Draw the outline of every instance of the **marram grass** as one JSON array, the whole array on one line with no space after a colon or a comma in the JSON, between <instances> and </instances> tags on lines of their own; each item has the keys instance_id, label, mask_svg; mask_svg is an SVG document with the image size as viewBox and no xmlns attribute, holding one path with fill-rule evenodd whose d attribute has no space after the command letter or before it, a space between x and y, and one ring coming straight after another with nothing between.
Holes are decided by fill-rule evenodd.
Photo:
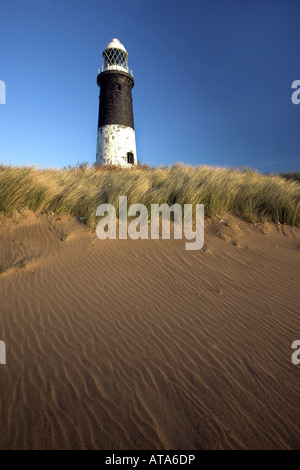
<instances>
[{"instance_id":1,"label":"marram grass","mask_svg":"<svg viewBox=\"0 0 300 470\"><path fill-rule=\"evenodd\" d=\"M71 215L84 218L85 224L95 228L96 218L96 208L103 203L110 203L118 208L118 197L126 195L128 199L128 205L135 203L144 203L150 212L150 203L185 204L204 204L205 214L211 217L229 212L233 213L251 222L270 222L300 225L300 184L295 179L277 175L266 175L250 170L242 170L205 166L193 167L178 164L165 168L153 168L146 166L139 166L128 169L109 167L93 167L86 165L80 165L59 170L28 167L0 166L0 210L4 215L11 216L15 211L28 209L32 211Z\"/></svg>"}]
</instances>

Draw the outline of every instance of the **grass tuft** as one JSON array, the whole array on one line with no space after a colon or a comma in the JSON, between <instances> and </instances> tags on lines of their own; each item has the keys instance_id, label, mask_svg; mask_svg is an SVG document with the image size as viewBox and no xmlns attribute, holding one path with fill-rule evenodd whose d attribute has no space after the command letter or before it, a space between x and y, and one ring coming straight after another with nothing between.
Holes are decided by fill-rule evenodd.
<instances>
[{"instance_id":1,"label":"grass tuft","mask_svg":"<svg viewBox=\"0 0 300 470\"><path fill-rule=\"evenodd\" d=\"M13 268L25 269L26 266L30 259L29 257L23 256L19 258L16 257L15 253L11 253L13 254L6 255L1 261L0 259L0 275Z\"/></svg>"}]
</instances>

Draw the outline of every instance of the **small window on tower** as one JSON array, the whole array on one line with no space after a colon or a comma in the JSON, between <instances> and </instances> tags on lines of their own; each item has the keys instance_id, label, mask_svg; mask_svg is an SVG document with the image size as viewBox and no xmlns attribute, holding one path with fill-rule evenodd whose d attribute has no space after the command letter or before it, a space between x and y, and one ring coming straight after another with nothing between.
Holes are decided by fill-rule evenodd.
<instances>
[{"instance_id":1,"label":"small window on tower","mask_svg":"<svg viewBox=\"0 0 300 470\"><path fill-rule=\"evenodd\" d=\"M127 163L130 164L134 164L134 159L133 154L132 152L128 152L127 155Z\"/></svg>"},{"instance_id":2,"label":"small window on tower","mask_svg":"<svg viewBox=\"0 0 300 470\"><path fill-rule=\"evenodd\" d=\"M116 84L115 88L117 89L115 90L121 91L121 85L120 84Z\"/></svg>"}]
</instances>

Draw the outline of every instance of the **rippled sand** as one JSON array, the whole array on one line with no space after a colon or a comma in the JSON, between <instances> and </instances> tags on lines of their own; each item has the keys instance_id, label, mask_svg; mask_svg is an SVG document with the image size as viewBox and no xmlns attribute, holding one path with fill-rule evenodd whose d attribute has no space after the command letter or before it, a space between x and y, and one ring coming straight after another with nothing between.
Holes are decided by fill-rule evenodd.
<instances>
[{"instance_id":1,"label":"rippled sand","mask_svg":"<svg viewBox=\"0 0 300 470\"><path fill-rule=\"evenodd\" d=\"M291 343L300 337L300 229L283 226L253 226L234 217L226 217L227 223L207 220L205 224L205 251L185 251L184 240L99 240L75 220L28 213L0 223L0 259L27 257L25 268L13 267L0 275L0 339L6 342L7 365L0 365L0 449L209 449L300 448L300 367L291 363Z\"/></svg>"}]
</instances>

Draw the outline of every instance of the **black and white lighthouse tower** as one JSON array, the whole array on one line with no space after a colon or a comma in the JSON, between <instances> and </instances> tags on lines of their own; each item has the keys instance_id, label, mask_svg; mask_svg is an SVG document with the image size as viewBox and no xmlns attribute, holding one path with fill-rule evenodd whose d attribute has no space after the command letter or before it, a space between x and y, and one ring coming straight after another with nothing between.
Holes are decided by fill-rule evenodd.
<instances>
[{"instance_id":1,"label":"black and white lighthouse tower","mask_svg":"<svg viewBox=\"0 0 300 470\"><path fill-rule=\"evenodd\" d=\"M134 85L134 81L132 72L128 67L128 54L125 48L118 39L113 38L102 53L104 61L101 71L98 71L97 83L100 88L100 96L98 124L97 142L96 163L100 165L119 165L128 167L137 163L135 133L134 126L132 99L132 89Z\"/></svg>"}]
</instances>

